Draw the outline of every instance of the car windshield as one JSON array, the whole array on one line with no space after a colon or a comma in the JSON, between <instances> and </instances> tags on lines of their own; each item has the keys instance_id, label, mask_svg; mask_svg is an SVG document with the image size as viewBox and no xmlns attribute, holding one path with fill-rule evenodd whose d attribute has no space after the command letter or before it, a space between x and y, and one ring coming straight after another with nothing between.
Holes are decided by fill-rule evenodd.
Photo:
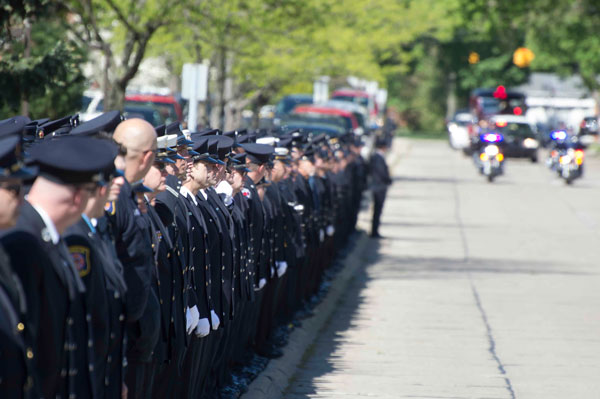
<instances>
[{"instance_id":1,"label":"car windshield","mask_svg":"<svg viewBox=\"0 0 600 399\"><path fill-rule=\"evenodd\" d=\"M306 104L312 104L312 99L299 97L286 97L279 102L276 107L276 113L280 115L286 115L290 113L297 105Z\"/></svg>"},{"instance_id":2,"label":"car windshield","mask_svg":"<svg viewBox=\"0 0 600 399\"><path fill-rule=\"evenodd\" d=\"M169 124L178 120L175 105L170 103L163 103L147 101L138 101L126 100L124 104L127 109L127 107L136 108L152 108L157 111L160 117L161 123Z\"/></svg>"},{"instance_id":3,"label":"car windshield","mask_svg":"<svg viewBox=\"0 0 600 399\"><path fill-rule=\"evenodd\" d=\"M362 127L366 126L365 125L365 121L363 115L357 112L353 112L353 114L355 117L359 126Z\"/></svg>"},{"instance_id":4,"label":"car windshield","mask_svg":"<svg viewBox=\"0 0 600 399\"><path fill-rule=\"evenodd\" d=\"M506 127L502 128L501 131L505 136L510 136L524 138L530 137L534 137L534 134L529 124L523 123L508 123Z\"/></svg>"}]
</instances>

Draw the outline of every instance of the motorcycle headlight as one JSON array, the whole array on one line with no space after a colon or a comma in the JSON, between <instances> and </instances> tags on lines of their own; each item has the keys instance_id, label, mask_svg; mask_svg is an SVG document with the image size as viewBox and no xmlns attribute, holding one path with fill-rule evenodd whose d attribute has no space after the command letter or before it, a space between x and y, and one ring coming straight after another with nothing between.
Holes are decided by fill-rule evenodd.
<instances>
[{"instance_id":1,"label":"motorcycle headlight","mask_svg":"<svg viewBox=\"0 0 600 399\"><path fill-rule=\"evenodd\" d=\"M571 160L571 157L567 155L563 155L565 156L561 156L559 159L560 164L565 165L565 164L569 164Z\"/></svg>"},{"instance_id":2,"label":"motorcycle headlight","mask_svg":"<svg viewBox=\"0 0 600 399\"><path fill-rule=\"evenodd\" d=\"M523 146L526 148L531 149L540 147L538 141L532 138L526 138L523 142Z\"/></svg>"},{"instance_id":3,"label":"motorcycle headlight","mask_svg":"<svg viewBox=\"0 0 600 399\"><path fill-rule=\"evenodd\" d=\"M499 148L495 145L488 145L490 146L486 146L484 151L489 157L496 156L499 152Z\"/></svg>"}]
</instances>

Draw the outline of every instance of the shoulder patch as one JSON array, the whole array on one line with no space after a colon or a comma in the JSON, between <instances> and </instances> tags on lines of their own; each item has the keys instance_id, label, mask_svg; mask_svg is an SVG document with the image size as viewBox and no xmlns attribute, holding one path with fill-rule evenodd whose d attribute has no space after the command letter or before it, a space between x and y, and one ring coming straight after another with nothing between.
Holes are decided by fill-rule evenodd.
<instances>
[{"instance_id":1,"label":"shoulder patch","mask_svg":"<svg viewBox=\"0 0 600 399\"><path fill-rule=\"evenodd\" d=\"M245 188L244 187L241 191L242 195L247 198L250 199L251 199L251 191L249 189Z\"/></svg>"},{"instance_id":2,"label":"shoulder patch","mask_svg":"<svg viewBox=\"0 0 600 399\"><path fill-rule=\"evenodd\" d=\"M115 201L111 201L106 203L104 208L107 213L112 216L113 215L115 214L116 210L116 203Z\"/></svg>"},{"instance_id":3,"label":"shoulder patch","mask_svg":"<svg viewBox=\"0 0 600 399\"><path fill-rule=\"evenodd\" d=\"M71 253L75 266L79 273L80 277L88 275L91 270L90 253L90 249L85 246L74 245L69 247L69 252Z\"/></svg>"}]
</instances>

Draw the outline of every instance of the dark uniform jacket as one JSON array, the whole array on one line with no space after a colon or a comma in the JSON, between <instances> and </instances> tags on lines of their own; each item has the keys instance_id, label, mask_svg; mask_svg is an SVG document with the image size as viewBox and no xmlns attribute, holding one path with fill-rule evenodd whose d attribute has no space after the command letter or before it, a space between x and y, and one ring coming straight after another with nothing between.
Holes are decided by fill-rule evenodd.
<instances>
[{"instance_id":1,"label":"dark uniform jacket","mask_svg":"<svg viewBox=\"0 0 600 399\"><path fill-rule=\"evenodd\" d=\"M26 313L25 300L25 294L22 289L21 283L11 270L9 258L4 250L0 245L0 354L2 361L0 361L0 398L35 398L33 390L33 371L28 365L26 350L23 321Z\"/></svg>"},{"instance_id":2,"label":"dark uniform jacket","mask_svg":"<svg viewBox=\"0 0 600 399\"><path fill-rule=\"evenodd\" d=\"M2 242L9 256L13 271L19 276L26 294L27 309L25 329L29 332L27 342L27 357L34 359L34 366L36 374L35 382L43 397L52 398L57 396L66 397L73 395L80 397L94 397L90 372L93 372L91 349L88 344L91 316L86 314L84 293L85 289L66 246L61 239L56 245L51 241L51 236L41 216L29 203L25 202L16 226L2 238Z\"/></svg>"},{"instance_id":3,"label":"dark uniform jacket","mask_svg":"<svg viewBox=\"0 0 600 399\"><path fill-rule=\"evenodd\" d=\"M115 256L106 248L106 244L98 234L96 229L88 218L83 216L80 221L65 231L65 241L72 256L80 276L86 287L85 298L90 307L91 323L93 330L93 350L94 370L92 374L95 381L96 397L101 398L108 398L120 393L122 382L123 334L124 324L124 305L126 289L121 266Z\"/></svg>"},{"instance_id":4,"label":"dark uniform jacket","mask_svg":"<svg viewBox=\"0 0 600 399\"><path fill-rule=\"evenodd\" d=\"M160 327L160 312L158 299L151 289L152 279L155 268L148 223L137 206L137 201L130 184L126 181L122 188L115 205L116 209L109 219L114 235L117 254L123 266L123 270L128 292L126 301L127 307L126 317L129 322L127 354L128 358L143 361L149 361L156 344L157 332Z\"/></svg>"},{"instance_id":5,"label":"dark uniform jacket","mask_svg":"<svg viewBox=\"0 0 600 399\"><path fill-rule=\"evenodd\" d=\"M147 203L147 215L150 219L153 237L153 250L155 255L157 284L155 286L156 293L159 299L161 311L161 337L155 353L155 358L160 361L171 361L174 353L177 342L174 335L175 329L175 317L180 318L182 310L177 307L181 305L181 300L177 301L175 297L183 295L181 291L175 292L175 280L176 276L180 276L181 270L180 260L177 253L177 249L166 226L164 224L153 206Z\"/></svg>"},{"instance_id":6,"label":"dark uniform jacket","mask_svg":"<svg viewBox=\"0 0 600 399\"><path fill-rule=\"evenodd\" d=\"M148 225L137 206L135 195L131 189L131 185L126 181L122 188L115 205L115 211L109 217L114 230L115 244L118 256L124 268L124 276L128 287L127 304L127 321L133 321L138 320L144 312L149 295L153 268L151 243L148 234Z\"/></svg>"},{"instance_id":7,"label":"dark uniform jacket","mask_svg":"<svg viewBox=\"0 0 600 399\"><path fill-rule=\"evenodd\" d=\"M175 264L176 269L173 275L173 294L175 298L175 304L173 309L175 349L177 358L182 362L184 349L189 343L190 335L186 334L186 325L185 312L186 308L196 305L196 300L192 285L192 261L190 251L192 245L189 232L190 226L190 220L184 200L179 193L181 183L175 176L169 175L166 180L167 190L158 194L154 208L169 233L174 249L173 255L179 259Z\"/></svg>"},{"instance_id":8,"label":"dark uniform jacket","mask_svg":"<svg viewBox=\"0 0 600 399\"><path fill-rule=\"evenodd\" d=\"M190 253L190 257L192 272L192 285L196 300L195 304L199 312L200 318L208 318L210 321L210 310L215 308L212 301L212 285L209 241L208 243L209 226L205 221L200 209L193 200L190 192L189 197L182 195L190 223L189 238L191 244Z\"/></svg>"},{"instance_id":9,"label":"dark uniform jacket","mask_svg":"<svg viewBox=\"0 0 600 399\"><path fill-rule=\"evenodd\" d=\"M229 212L222 199L212 187L206 190L207 196L207 201L215 212L214 212L222 231L221 242L222 251L221 270L221 278L223 309L219 317L224 325L233 317L235 304L233 298L234 285L233 284L234 278L233 257L235 248L233 244L234 234L234 226Z\"/></svg>"},{"instance_id":10,"label":"dark uniform jacket","mask_svg":"<svg viewBox=\"0 0 600 399\"><path fill-rule=\"evenodd\" d=\"M373 189L380 189L385 188L392 183L389 172L388 167L383 156L378 152L374 152L370 159L369 172L371 177L371 181Z\"/></svg>"},{"instance_id":11,"label":"dark uniform jacket","mask_svg":"<svg viewBox=\"0 0 600 399\"><path fill-rule=\"evenodd\" d=\"M206 227L208 232L206 238L209 260L209 264L208 271L210 275L211 300L212 308L221 320L224 312L228 305L224 296L223 287L223 263L225 256L223 246L223 242L229 233L220 222L217 212L200 191L196 196L197 207Z\"/></svg>"},{"instance_id":12,"label":"dark uniform jacket","mask_svg":"<svg viewBox=\"0 0 600 399\"><path fill-rule=\"evenodd\" d=\"M269 271L267 268L266 260L260 256L261 247L264 231L264 211L263 206L255 186L251 178L247 175L242 192L248 202L248 207L246 216L248 220L249 226L250 246L251 250L250 259L254 268L255 278L254 284L258 287L258 282L263 278L267 278Z\"/></svg>"}]
</instances>

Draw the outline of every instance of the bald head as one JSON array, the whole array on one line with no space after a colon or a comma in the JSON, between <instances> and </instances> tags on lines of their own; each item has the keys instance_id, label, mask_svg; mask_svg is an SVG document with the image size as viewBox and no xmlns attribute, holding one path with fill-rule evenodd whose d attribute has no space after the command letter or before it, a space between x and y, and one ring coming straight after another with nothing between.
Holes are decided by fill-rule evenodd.
<instances>
[{"instance_id":1,"label":"bald head","mask_svg":"<svg viewBox=\"0 0 600 399\"><path fill-rule=\"evenodd\" d=\"M152 146L157 137L154 127L144 119L134 118L123 121L119 124L114 132L113 139L125 147L129 150L140 151L144 151Z\"/></svg>"},{"instance_id":2,"label":"bald head","mask_svg":"<svg viewBox=\"0 0 600 399\"><path fill-rule=\"evenodd\" d=\"M153 126L144 120L138 118L134 118L121 122L117 127L113 136L114 140L127 150L124 158L125 170L125 178L131 183L138 181L144 177L154 162L155 156L153 150L156 150L157 146L156 140L157 138L155 130Z\"/></svg>"}]
</instances>

